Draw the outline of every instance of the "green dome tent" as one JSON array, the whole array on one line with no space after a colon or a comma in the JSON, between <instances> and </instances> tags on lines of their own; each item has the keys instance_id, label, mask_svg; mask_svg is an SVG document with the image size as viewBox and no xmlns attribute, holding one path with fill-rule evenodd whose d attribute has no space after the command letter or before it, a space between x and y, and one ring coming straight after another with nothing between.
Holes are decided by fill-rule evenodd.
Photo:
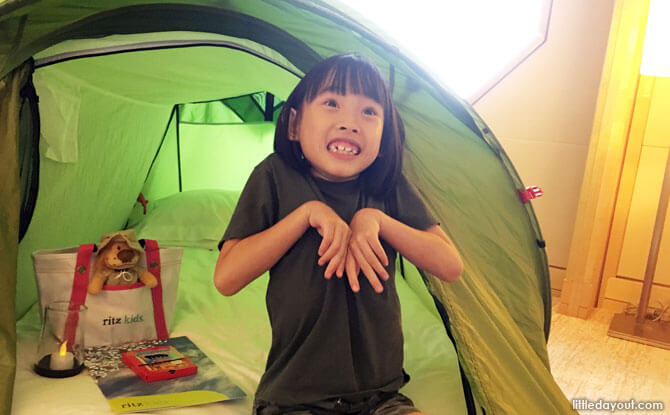
<instances>
[{"instance_id":1,"label":"green dome tent","mask_svg":"<svg viewBox=\"0 0 670 415\"><path fill-rule=\"evenodd\" d=\"M406 278L426 306L439 313L456 349L463 378L463 392L469 413L504 414L553 414L574 413L550 373L546 347L551 312L549 279L544 243L531 206L520 201L516 190L524 188L509 159L487 126L468 104L451 94L388 41L329 1L275 0L190 0L170 3L136 0L112 0L93 4L68 0L48 2L15 0L0 4L0 191L0 273L3 283L0 340L0 380L3 412L10 408L15 368L16 324L38 300L30 256L33 251L88 243L127 225L141 191L151 201L186 190L211 187L238 190L253 166L271 151L273 119L298 79L321 58L343 52L356 52L373 60L388 79L407 131L404 174L416 185L462 253L466 268L459 282L446 284L405 264Z\"/></svg>"}]
</instances>

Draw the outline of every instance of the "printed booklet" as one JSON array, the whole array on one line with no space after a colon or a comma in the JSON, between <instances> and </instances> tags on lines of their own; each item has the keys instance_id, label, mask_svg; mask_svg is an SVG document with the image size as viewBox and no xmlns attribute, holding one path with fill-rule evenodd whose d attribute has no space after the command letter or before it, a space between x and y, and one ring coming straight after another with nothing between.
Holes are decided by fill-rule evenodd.
<instances>
[{"instance_id":1,"label":"printed booklet","mask_svg":"<svg viewBox=\"0 0 670 415\"><path fill-rule=\"evenodd\" d=\"M113 411L119 413L144 411L176 407L197 405L241 398L245 396L244 392L236 385L194 344L186 336L167 339L161 346L171 346L196 366L197 370L196 374L169 379L146 382L132 370L122 363L120 369L110 372L105 376L98 379L97 384L107 399Z\"/></svg>"}]
</instances>

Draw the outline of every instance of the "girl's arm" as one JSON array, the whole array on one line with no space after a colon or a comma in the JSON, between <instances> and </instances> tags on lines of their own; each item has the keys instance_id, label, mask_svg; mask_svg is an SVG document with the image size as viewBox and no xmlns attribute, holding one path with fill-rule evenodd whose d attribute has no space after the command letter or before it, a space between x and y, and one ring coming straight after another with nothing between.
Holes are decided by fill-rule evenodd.
<instances>
[{"instance_id":1,"label":"girl's arm","mask_svg":"<svg viewBox=\"0 0 670 415\"><path fill-rule=\"evenodd\" d=\"M354 216L350 225L352 234L349 245L350 257L347 258L347 275L354 291L358 291L357 273L354 266L359 266L376 291L380 292L382 288L378 278L389 279L384 267L389 263L378 238L386 240L397 251L416 266L432 274L445 281L454 281L458 279L463 270L463 266L460 255L447 235L436 225L424 231L413 228L398 221L377 209L366 208L358 211Z\"/></svg>"},{"instance_id":2,"label":"girl's arm","mask_svg":"<svg viewBox=\"0 0 670 415\"><path fill-rule=\"evenodd\" d=\"M328 264L325 275L327 279L335 272L342 273L350 233L349 226L327 205L318 201L310 201L303 204L270 228L242 239L230 239L223 244L215 266L214 283L218 291L227 296L234 294L272 267L303 234L310 227L316 228L323 238L318 251L320 265Z\"/></svg>"}]
</instances>

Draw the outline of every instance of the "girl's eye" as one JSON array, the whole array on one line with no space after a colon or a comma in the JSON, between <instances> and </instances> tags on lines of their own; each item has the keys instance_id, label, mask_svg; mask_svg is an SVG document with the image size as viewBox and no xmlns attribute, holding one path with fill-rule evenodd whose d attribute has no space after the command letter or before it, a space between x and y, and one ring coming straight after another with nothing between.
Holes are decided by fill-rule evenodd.
<instances>
[{"instance_id":1,"label":"girl's eye","mask_svg":"<svg viewBox=\"0 0 670 415\"><path fill-rule=\"evenodd\" d=\"M363 113L366 115L374 116L377 115L377 111L375 109L371 108L367 108L365 109L364 109Z\"/></svg>"},{"instance_id":2,"label":"girl's eye","mask_svg":"<svg viewBox=\"0 0 670 415\"><path fill-rule=\"evenodd\" d=\"M329 99L325 101L325 105L331 107L337 107L337 102L333 99Z\"/></svg>"}]
</instances>

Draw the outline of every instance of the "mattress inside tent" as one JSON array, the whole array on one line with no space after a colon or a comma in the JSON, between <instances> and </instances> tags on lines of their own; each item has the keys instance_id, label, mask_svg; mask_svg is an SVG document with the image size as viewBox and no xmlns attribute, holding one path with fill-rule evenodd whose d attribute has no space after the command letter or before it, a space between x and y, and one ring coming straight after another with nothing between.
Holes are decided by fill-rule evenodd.
<instances>
[{"instance_id":1,"label":"mattress inside tent","mask_svg":"<svg viewBox=\"0 0 670 415\"><path fill-rule=\"evenodd\" d=\"M274 52L245 41L212 34L169 32L157 34L113 36L100 39L63 42L35 56L36 62L50 64L37 69L33 77L39 97L42 140L40 148L40 193L29 230L19 246L17 304L22 316L17 323L17 364L12 411L14 415L81 414L112 413L101 391L86 372L67 379L47 379L33 373L40 323L30 254L35 250L60 248L98 241L101 235L120 229L131 214L131 206L141 189L150 201L149 214L130 222L140 237L156 239L163 246L184 246L176 310L170 336L189 336L248 396L238 401L159 411L155 413L192 414L249 414L257 384L263 372L272 336L265 306L266 274L232 297L221 296L213 286L213 270L217 256L216 243L223 233L245 176L238 169L249 171L272 149L272 123L262 123L247 129L247 141L265 147L256 152L251 144L236 152L219 149L189 161L189 154L182 147L183 192L174 189L177 183L157 180L157 175L174 171L175 148L169 145L175 131L165 129L175 104L221 99L267 90L283 101L296 83L298 71ZM397 288L401 300L406 369L412 380L402 389L426 414L467 414L457 356L431 298L414 266L405 264L406 280L397 273ZM196 134L200 141L226 145L232 140L221 140L209 134L207 126L184 123L182 133ZM235 177L208 171L189 177L189 163L203 170L229 164L239 166ZM233 46L164 48L166 38L183 42L207 38L207 43ZM111 52L147 41L160 49L117 54ZM73 50L104 55L71 60ZM100 205L117 217L90 216ZM165 154L151 160L164 137ZM117 161L122 157L133 158L120 169ZM61 63L51 64L59 54L68 58ZM240 131L228 134L242 144ZM218 178L217 190L211 189L213 176ZM55 224L69 232L53 232ZM243 50L254 50L262 59ZM243 88L239 84L240 77L247 83ZM123 147L117 144L120 138L125 139ZM148 177L146 171L155 162Z\"/></svg>"},{"instance_id":2,"label":"mattress inside tent","mask_svg":"<svg viewBox=\"0 0 670 415\"><path fill-rule=\"evenodd\" d=\"M267 273L232 297L223 297L213 288L212 275L218 252L214 249L185 247L181 267L177 306L171 336L187 336L246 393L247 397L240 400L181 408L159 410L155 413L176 414L251 414L253 395L263 371L271 339L270 327L265 308L265 293L268 277ZM406 280L397 274L397 287L402 307L402 320L405 343L405 368L412 380L400 391L411 397L419 408L429 414L467 414L466 410L456 354L439 316L430 304L431 299L427 294L413 291L422 285L417 271L406 265ZM33 373L32 366L35 360L40 325L38 307L34 306L17 324L18 341L17 354L17 368L12 413L16 415L53 414L103 414L112 412L103 395L86 371L72 378L60 379L43 378ZM140 232L140 236L149 237L151 232ZM314 359L324 359L328 356L315 356Z\"/></svg>"}]
</instances>

